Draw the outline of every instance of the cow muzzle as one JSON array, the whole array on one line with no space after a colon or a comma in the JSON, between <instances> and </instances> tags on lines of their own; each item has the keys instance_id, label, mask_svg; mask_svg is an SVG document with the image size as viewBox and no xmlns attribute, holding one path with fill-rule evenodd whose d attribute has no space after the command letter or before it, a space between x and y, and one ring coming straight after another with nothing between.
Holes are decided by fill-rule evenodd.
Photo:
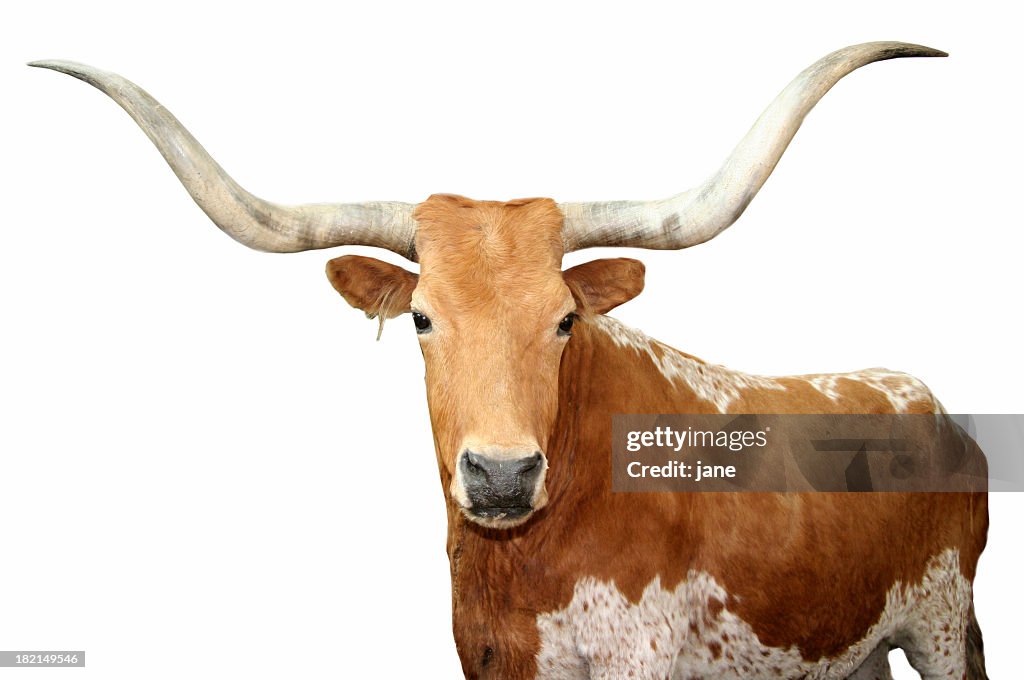
<instances>
[{"instance_id":1,"label":"cow muzzle","mask_svg":"<svg viewBox=\"0 0 1024 680\"><path fill-rule=\"evenodd\" d=\"M532 513L544 505L547 499L544 484L548 461L541 451L533 451L527 454L520 450L491 450L475 451L467 447L460 454L452 490L455 498L468 518L488 528L509 528L525 522Z\"/></svg>"}]
</instances>

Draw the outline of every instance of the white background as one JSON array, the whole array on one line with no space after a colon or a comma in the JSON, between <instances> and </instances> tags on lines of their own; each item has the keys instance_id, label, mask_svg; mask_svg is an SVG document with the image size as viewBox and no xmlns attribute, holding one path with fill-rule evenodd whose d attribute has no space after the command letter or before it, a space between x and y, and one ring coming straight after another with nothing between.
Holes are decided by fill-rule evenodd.
<instances>
[{"instance_id":1,"label":"white background","mask_svg":"<svg viewBox=\"0 0 1024 680\"><path fill-rule=\"evenodd\" d=\"M0 248L0 649L86 649L86 671L0 671L0 678L361 677L456 677L443 504L430 435L419 354L409 319L391 321L377 344L374 326L334 294L322 273L327 258L358 249L276 256L247 251L218 232L192 202L137 127L107 97L68 76L24 67L28 59L70 58L120 72L158 96L245 187L276 201L422 200L435 191L498 199L548 194L560 201L668 196L712 173L772 97L802 68L837 47L870 40L902 39L948 50L950 59L910 59L871 65L843 80L812 113L769 182L740 221L711 244L679 253L583 251L567 258L567 266L607 254L638 256L648 264L648 291L614 315L688 352L743 370L774 374L849 370L881 365L917 374L953 412L1023 412L1019 297L1022 252L1019 22L1002 3L860 3L832 11L825 4L614 5L333 3L329 9L300 2L230 9L185 2L161 5L56 2L20 3L0 16L2 244ZM991 498L992 534L977 577L976 600L993 678L1018 675L1022 497L1001 493ZM906 537L878 537L894 552ZM914 677L901 659L898 678Z\"/></svg>"}]
</instances>

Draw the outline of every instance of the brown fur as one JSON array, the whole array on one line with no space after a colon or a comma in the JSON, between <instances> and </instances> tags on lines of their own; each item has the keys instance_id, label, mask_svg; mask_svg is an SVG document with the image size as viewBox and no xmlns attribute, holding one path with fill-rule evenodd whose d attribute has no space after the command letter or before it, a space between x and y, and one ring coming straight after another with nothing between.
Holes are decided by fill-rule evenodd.
<instances>
[{"instance_id":1,"label":"brown fur","mask_svg":"<svg viewBox=\"0 0 1024 680\"><path fill-rule=\"evenodd\" d=\"M667 381L647 355L619 347L591 323L594 315L634 296L642 288L643 266L628 260L591 262L561 273L561 216L554 202L542 199L498 203L435 195L416 210L421 273L409 305L432 318L435 331L421 337L436 452L448 506L455 639L466 677L523 680L534 677L540 643L535 616L563 608L572 598L574 584L585 575L612 582L634 603L655 577L671 590L694 568L711 574L730 594L725 606L752 626L762 644L788 648L795 645L807 661L836 656L861 639L883 611L886 593L895 583L918 584L929 558L952 546L960 551L962 572L969 580L985 542L987 506L985 494L612 494L610 452L612 415L620 413L703 413L717 410L686 387ZM546 501L523 526L505 530L487 529L465 517L451 493L455 459L468 441L510 447L537 447L547 454ZM888 413L893 407L881 392L849 378L838 381L835 402L800 379L783 379L786 390L749 389L728 406L731 413ZM570 339L560 338L554 329L573 308L582 313ZM933 412L938 404L929 399L908 405L911 411ZM395 273L380 279L392 288L411 280ZM346 300L374 300L372 291L354 295L348 281Z\"/></svg>"},{"instance_id":2,"label":"brown fur","mask_svg":"<svg viewBox=\"0 0 1024 680\"><path fill-rule=\"evenodd\" d=\"M329 260L326 271L332 286L346 299L349 304L364 311L368 318L378 318L382 329L384 321L409 312L411 295L417 284L418 276L400 267L372 258L349 255Z\"/></svg>"},{"instance_id":3,"label":"brown fur","mask_svg":"<svg viewBox=\"0 0 1024 680\"><path fill-rule=\"evenodd\" d=\"M603 314L632 299L642 292L644 284L645 266L640 261L624 258L615 258L590 261L563 271L563 278L583 310L592 313Z\"/></svg>"},{"instance_id":4,"label":"brown fur","mask_svg":"<svg viewBox=\"0 0 1024 680\"><path fill-rule=\"evenodd\" d=\"M584 574L612 582L635 603L656 575L667 590L676 586L690 569L706 570L730 593L729 609L751 625L763 644L782 647L797 646L806 660L835 656L860 640L883 611L886 593L895 582L919 583L929 558L950 546L960 547L965 576L971 580L987 527L986 498L980 494L612 494L610 461L611 415L624 412L699 412L711 410L685 390L671 397L658 388L666 382L646 358L624 352L583 323L565 352L561 368L560 409L549 448L549 505L526 525L510 533L482 530L456 514L449 541L453 559L455 631L467 678L532 678L535 670L530 661L539 648L531 614L562 609L571 598L574 583ZM474 665L484 646L495 650L488 670ZM858 402L851 399L829 409L861 412ZM780 412L795 405L763 403L762 412Z\"/></svg>"}]
</instances>

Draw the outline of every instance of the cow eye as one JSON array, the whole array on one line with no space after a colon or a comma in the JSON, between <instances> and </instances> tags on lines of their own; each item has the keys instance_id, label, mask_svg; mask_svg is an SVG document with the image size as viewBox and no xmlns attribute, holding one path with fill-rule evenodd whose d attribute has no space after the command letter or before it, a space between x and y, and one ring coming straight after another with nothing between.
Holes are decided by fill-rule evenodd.
<instances>
[{"instance_id":1,"label":"cow eye","mask_svg":"<svg viewBox=\"0 0 1024 680\"><path fill-rule=\"evenodd\" d=\"M576 317L575 312L566 316L560 323L558 327L558 335L563 336L570 336L574 321Z\"/></svg>"},{"instance_id":2,"label":"cow eye","mask_svg":"<svg viewBox=\"0 0 1024 680\"><path fill-rule=\"evenodd\" d=\"M428 317L418 312L413 312L412 315L417 334L422 334L430 332L432 328L432 323Z\"/></svg>"}]
</instances>

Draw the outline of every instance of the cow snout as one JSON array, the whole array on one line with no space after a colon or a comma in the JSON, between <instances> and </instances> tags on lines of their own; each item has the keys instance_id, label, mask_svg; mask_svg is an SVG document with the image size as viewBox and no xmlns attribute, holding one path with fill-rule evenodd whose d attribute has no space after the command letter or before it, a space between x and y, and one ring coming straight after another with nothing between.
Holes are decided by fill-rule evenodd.
<instances>
[{"instance_id":1,"label":"cow snout","mask_svg":"<svg viewBox=\"0 0 1024 680\"><path fill-rule=\"evenodd\" d=\"M462 485L468 505L465 509L474 519L493 520L490 525L510 524L527 517L536 507L536 502L541 495L546 462L544 455L538 451L526 456L516 457L478 453L467 449L463 452L459 463Z\"/></svg>"}]
</instances>

